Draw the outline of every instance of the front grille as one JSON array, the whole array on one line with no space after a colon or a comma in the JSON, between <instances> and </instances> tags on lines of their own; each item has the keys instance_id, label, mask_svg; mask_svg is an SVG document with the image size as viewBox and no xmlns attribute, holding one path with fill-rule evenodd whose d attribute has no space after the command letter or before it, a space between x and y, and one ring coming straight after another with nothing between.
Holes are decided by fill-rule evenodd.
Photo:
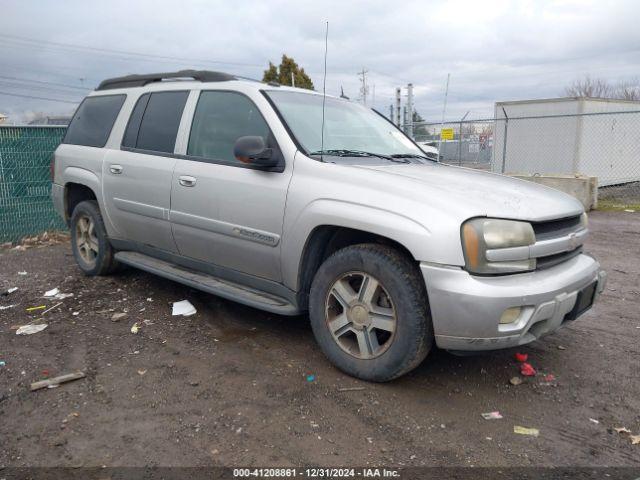
<instances>
[{"instance_id":1,"label":"front grille","mask_svg":"<svg viewBox=\"0 0 640 480\"><path fill-rule=\"evenodd\" d=\"M578 255L582 252L582 247L579 247L571 251L563 252L556 254L537 258L536 268L539 270L550 268Z\"/></svg>"},{"instance_id":2,"label":"front grille","mask_svg":"<svg viewBox=\"0 0 640 480\"><path fill-rule=\"evenodd\" d=\"M537 240L545 240L551 238L555 238L564 236L579 229L580 225L580 216L572 216L574 217L569 217L542 222L531 223Z\"/></svg>"}]
</instances>

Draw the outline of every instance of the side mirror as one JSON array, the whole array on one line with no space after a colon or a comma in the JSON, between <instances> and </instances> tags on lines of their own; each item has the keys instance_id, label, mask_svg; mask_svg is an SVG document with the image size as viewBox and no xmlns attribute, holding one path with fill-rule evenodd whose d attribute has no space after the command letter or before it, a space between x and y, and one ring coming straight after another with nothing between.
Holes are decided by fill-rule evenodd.
<instances>
[{"instance_id":1,"label":"side mirror","mask_svg":"<svg viewBox=\"0 0 640 480\"><path fill-rule=\"evenodd\" d=\"M259 136L243 136L236 140L233 151L234 155L240 162L258 167L258 168L267 170L279 166L279 160L271 148L267 148L263 137Z\"/></svg>"}]
</instances>

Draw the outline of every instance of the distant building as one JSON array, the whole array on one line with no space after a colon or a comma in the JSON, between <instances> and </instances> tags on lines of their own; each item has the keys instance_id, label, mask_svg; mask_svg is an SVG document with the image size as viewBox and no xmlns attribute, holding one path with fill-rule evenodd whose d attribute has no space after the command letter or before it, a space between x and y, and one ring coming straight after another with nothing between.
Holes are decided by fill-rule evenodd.
<instances>
[{"instance_id":1,"label":"distant building","mask_svg":"<svg viewBox=\"0 0 640 480\"><path fill-rule=\"evenodd\" d=\"M58 116L42 116L37 118L33 120L28 123L30 125L50 125L67 126L71 120L71 116L65 115L60 115Z\"/></svg>"},{"instance_id":2,"label":"distant building","mask_svg":"<svg viewBox=\"0 0 640 480\"><path fill-rule=\"evenodd\" d=\"M0 124L3 124L7 122L8 118L6 115L0 113Z\"/></svg>"}]
</instances>

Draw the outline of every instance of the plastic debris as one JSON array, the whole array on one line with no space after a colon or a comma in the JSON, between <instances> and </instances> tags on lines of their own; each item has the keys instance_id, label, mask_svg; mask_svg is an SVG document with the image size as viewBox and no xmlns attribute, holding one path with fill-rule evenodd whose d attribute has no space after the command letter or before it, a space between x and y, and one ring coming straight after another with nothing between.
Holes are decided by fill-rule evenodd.
<instances>
[{"instance_id":1,"label":"plastic debris","mask_svg":"<svg viewBox=\"0 0 640 480\"><path fill-rule=\"evenodd\" d=\"M636 211L633 209L624 209L624 212L633 213Z\"/></svg>"},{"instance_id":2,"label":"plastic debris","mask_svg":"<svg viewBox=\"0 0 640 480\"><path fill-rule=\"evenodd\" d=\"M529 428L515 425L513 428L514 433L523 435L527 435L537 437L539 436L539 430L535 428Z\"/></svg>"},{"instance_id":3,"label":"plastic debris","mask_svg":"<svg viewBox=\"0 0 640 480\"><path fill-rule=\"evenodd\" d=\"M19 271L18 274L19 275L23 276L28 274L27 273L26 271Z\"/></svg>"},{"instance_id":4,"label":"plastic debris","mask_svg":"<svg viewBox=\"0 0 640 480\"><path fill-rule=\"evenodd\" d=\"M631 433L631 431L625 427L615 427L614 429L617 433L621 434L626 433Z\"/></svg>"},{"instance_id":5,"label":"plastic debris","mask_svg":"<svg viewBox=\"0 0 640 480\"><path fill-rule=\"evenodd\" d=\"M0 311L3 310L9 309L14 307L17 305L15 304L10 304L12 305L4 306L0 306Z\"/></svg>"},{"instance_id":6,"label":"plastic debris","mask_svg":"<svg viewBox=\"0 0 640 480\"><path fill-rule=\"evenodd\" d=\"M0 293L1 296L6 296L18 290L18 287L12 287L8 289L7 290Z\"/></svg>"},{"instance_id":7,"label":"plastic debris","mask_svg":"<svg viewBox=\"0 0 640 480\"><path fill-rule=\"evenodd\" d=\"M306 376L306 380L307 382L311 382L315 381L315 377L316 378L314 374L310 374Z\"/></svg>"},{"instance_id":8,"label":"plastic debris","mask_svg":"<svg viewBox=\"0 0 640 480\"><path fill-rule=\"evenodd\" d=\"M44 311L42 314L43 315L56 308L63 304L60 302Z\"/></svg>"},{"instance_id":9,"label":"plastic debris","mask_svg":"<svg viewBox=\"0 0 640 480\"><path fill-rule=\"evenodd\" d=\"M57 388L60 384L80 379L85 377L85 372L75 372L68 374L48 379L32 383L30 388L32 392L33 391L44 388Z\"/></svg>"},{"instance_id":10,"label":"plastic debris","mask_svg":"<svg viewBox=\"0 0 640 480\"><path fill-rule=\"evenodd\" d=\"M136 371L138 372L137 373L142 376L143 374L144 376L147 372L147 370L145 369L140 369Z\"/></svg>"},{"instance_id":11,"label":"plastic debris","mask_svg":"<svg viewBox=\"0 0 640 480\"><path fill-rule=\"evenodd\" d=\"M516 361L522 363L526 362L528 359L528 354L519 353L515 353L515 355L514 356Z\"/></svg>"},{"instance_id":12,"label":"plastic debris","mask_svg":"<svg viewBox=\"0 0 640 480\"><path fill-rule=\"evenodd\" d=\"M2 367L6 366L6 362L4 361L0 361L0 366Z\"/></svg>"},{"instance_id":13,"label":"plastic debris","mask_svg":"<svg viewBox=\"0 0 640 480\"><path fill-rule=\"evenodd\" d=\"M37 333L44 330L49 325L45 324L31 324L27 325L24 325L19 327L16 332L16 335L29 335Z\"/></svg>"},{"instance_id":14,"label":"plastic debris","mask_svg":"<svg viewBox=\"0 0 640 480\"><path fill-rule=\"evenodd\" d=\"M58 288L54 288L54 289L48 291L44 293L44 297L53 297L59 294L60 292Z\"/></svg>"},{"instance_id":15,"label":"plastic debris","mask_svg":"<svg viewBox=\"0 0 640 480\"><path fill-rule=\"evenodd\" d=\"M566 347L562 346L563 345L558 345L557 348L559 350L566 350Z\"/></svg>"},{"instance_id":16,"label":"plastic debris","mask_svg":"<svg viewBox=\"0 0 640 480\"><path fill-rule=\"evenodd\" d=\"M555 377L553 374L548 374L543 377L543 381L547 382L551 382L555 381L556 378Z\"/></svg>"},{"instance_id":17,"label":"plastic debris","mask_svg":"<svg viewBox=\"0 0 640 480\"><path fill-rule=\"evenodd\" d=\"M515 376L517 377L512 377L509 381L512 385L517 386L523 383L523 380L519 377Z\"/></svg>"},{"instance_id":18,"label":"plastic debris","mask_svg":"<svg viewBox=\"0 0 640 480\"><path fill-rule=\"evenodd\" d=\"M361 391L365 390L365 387L342 387L337 389L340 392Z\"/></svg>"},{"instance_id":19,"label":"plastic debris","mask_svg":"<svg viewBox=\"0 0 640 480\"><path fill-rule=\"evenodd\" d=\"M32 312L33 311L45 309L46 307L45 305L41 305L41 306L30 307L26 308L27 313L28 312Z\"/></svg>"},{"instance_id":20,"label":"plastic debris","mask_svg":"<svg viewBox=\"0 0 640 480\"><path fill-rule=\"evenodd\" d=\"M501 419L504 417L497 411L492 411L494 412L481 413L481 416L486 420L490 420Z\"/></svg>"},{"instance_id":21,"label":"plastic debris","mask_svg":"<svg viewBox=\"0 0 640 480\"><path fill-rule=\"evenodd\" d=\"M73 297L75 295L72 293L58 293L53 297L59 300L63 300L67 298Z\"/></svg>"},{"instance_id":22,"label":"plastic debris","mask_svg":"<svg viewBox=\"0 0 640 480\"><path fill-rule=\"evenodd\" d=\"M522 363L520 370L521 375L526 376L534 376L536 375L536 371L530 364L525 362L526 363Z\"/></svg>"},{"instance_id":23,"label":"plastic debris","mask_svg":"<svg viewBox=\"0 0 640 480\"><path fill-rule=\"evenodd\" d=\"M139 332L140 328L137 322L136 323L135 322L131 328L131 333L136 334Z\"/></svg>"},{"instance_id":24,"label":"plastic debris","mask_svg":"<svg viewBox=\"0 0 640 480\"><path fill-rule=\"evenodd\" d=\"M112 323L113 322L116 322L127 316L127 313L114 313L111 318Z\"/></svg>"},{"instance_id":25,"label":"plastic debris","mask_svg":"<svg viewBox=\"0 0 640 480\"><path fill-rule=\"evenodd\" d=\"M595 424L599 424L600 423L597 419L591 418L589 418L589 421Z\"/></svg>"},{"instance_id":26,"label":"plastic debris","mask_svg":"<svg viewBox=\"0 0 640 480\"><path fill-rule=\"evenodd\" d=\"M198 312L193 305L187 300L182 301L176 302L173 303L172 314L174 317L179 315L184 316L189 316Z\"/></svg>"},{"instance_id":27,"label":"plastic debris","mask_svg":"<svg viewBox=\"0 0 640 480\"><path fill-rule=\"evenodd\" d=\"M631 444L634 445L639 445L640 443L640 435L630 435Z\"/></svg>"}]
</instances>

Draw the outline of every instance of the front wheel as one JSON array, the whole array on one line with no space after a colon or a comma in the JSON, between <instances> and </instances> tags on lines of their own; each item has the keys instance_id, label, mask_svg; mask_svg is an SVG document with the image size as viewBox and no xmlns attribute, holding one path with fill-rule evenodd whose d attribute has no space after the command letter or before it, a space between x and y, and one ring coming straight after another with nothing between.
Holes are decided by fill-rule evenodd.
<instances>
[{"instance_id":1,"label":"front wheel","mask_svg":"<svg viewBox=\"0 0 640 480\"><path fill-rule=\"evenodd\" d=\"M407 257L391 247L374 244L363 244L347 247L333 254L320 267L313 281L310 292L309 311L313 332L322 350L332 363L350 375L366 380L382 382L397 378L418 366L428 353L433 343L433 332L424 282L415 264Z\"/></svg>"}]
</instances>

